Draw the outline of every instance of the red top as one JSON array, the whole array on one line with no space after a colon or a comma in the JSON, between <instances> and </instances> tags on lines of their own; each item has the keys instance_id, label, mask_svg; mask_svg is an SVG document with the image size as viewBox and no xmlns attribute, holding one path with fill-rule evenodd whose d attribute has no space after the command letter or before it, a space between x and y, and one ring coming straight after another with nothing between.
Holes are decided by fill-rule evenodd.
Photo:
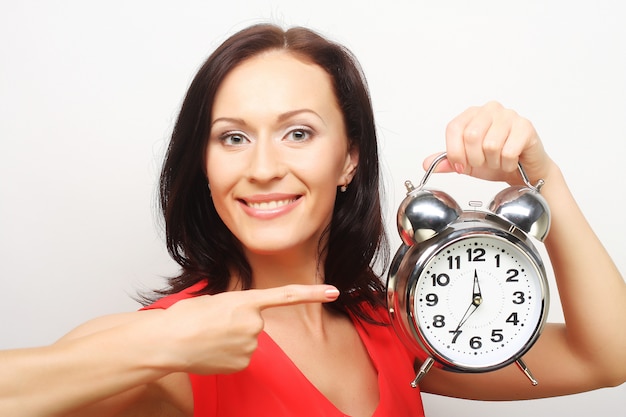
<instances>
[{"instance_id":1,"label":"red top","mask_svg":"<svg viewBox=\"0 0 626 417\"><path fill-rule=\"evenodd\" d=\"M260 332L258 346L247 368L237 373L225 375L190 375L194 400L194 417L235 417L240 416L271 417L284 416L313 417L345 417L302 373L266 332ZM413 359L397 337L392 327L369 324L351 317L378 373L379 404L372 417L402 416L419 417L424 415L419 388L409 387L414 377ZM203 287L205 283L199 283L178 294L165 297L144 309L167 308L179 300L194 297L193 293ZM379 321L389 322L386 311L374 311L370 309L369 313Z\"/></svg>"}]
</instances>

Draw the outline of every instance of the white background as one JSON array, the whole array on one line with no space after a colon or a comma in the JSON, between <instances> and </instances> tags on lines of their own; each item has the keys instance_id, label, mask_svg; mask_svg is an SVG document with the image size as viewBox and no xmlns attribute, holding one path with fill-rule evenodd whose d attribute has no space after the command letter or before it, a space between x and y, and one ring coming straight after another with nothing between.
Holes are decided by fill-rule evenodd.
<instances>
[{"instance_id":1,"label":"white background","mask_svg":"<svg viewBox=\"0 0 626 417\"><path fill-rule=\"evenodd\" d=\"M468 106L496 99L532 120L552 157L559 162L583 210L622 271L626 271L622 239L625 227L624 161L626 134L626 14L620 1L366 1L179 1L2 1L0 9L0 286L0 349L49 344L83 321L105 314L138 309L132 298L138 291L159 287L177 270L166 254L156 208L156 186L161 161L177 111L191 78L204 59L226 36L250 24L269 21L285 26L306 25L348 46L360 58L370 85L380 136L390 234L394 250L398 243L394 222L395 210L403 196L403 181L421 179L423 157L443 149L443 132L448 121ZM626 384L616 388L562 398L512 403L485 403L424 396L427 416L549 416L624 416ZM502 185L467 181L452 174L430 180L456 197L463 206L471 199L489 200ZM557 322L563 318L556 297L549 317Z\"/></svg>"}]
</instances>

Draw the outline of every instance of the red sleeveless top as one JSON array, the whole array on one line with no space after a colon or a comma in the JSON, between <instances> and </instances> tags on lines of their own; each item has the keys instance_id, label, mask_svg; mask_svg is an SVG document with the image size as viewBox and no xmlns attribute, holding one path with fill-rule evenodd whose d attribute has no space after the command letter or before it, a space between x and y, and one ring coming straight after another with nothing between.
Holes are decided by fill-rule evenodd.
<instances>
[{"instance_id":1,"label":"red sleeveless top","mask_svg":"<svg viewBox=\"0 0 626 417\"><path fill-rule=\"evenodd\" d=\"M194 417L276 417L280 416L315 417L347 417L332 404L300 371L268 334L261 332L256 350L247 368L237 373L225 375L190 375L194 401ZM409 386L415 375L413 368L413 359L396 335L392 327L369 324L351 316L356 328L378 373L379 403L373 417L419 417L424 415L419 389ZM162 298L144 309L165 309L180 300L193 297L193 293L203 287L205 283L199 283L180 293ZM371 309L367 312L380 321L389 322L386 311L375 311Z\"/></svg>"}]
</instances>

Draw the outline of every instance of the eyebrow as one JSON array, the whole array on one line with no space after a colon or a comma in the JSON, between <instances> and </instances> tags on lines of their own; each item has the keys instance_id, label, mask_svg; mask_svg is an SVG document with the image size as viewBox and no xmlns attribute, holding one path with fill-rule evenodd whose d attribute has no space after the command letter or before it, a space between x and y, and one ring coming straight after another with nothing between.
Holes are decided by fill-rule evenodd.
<instances>
[{"instance_id":1,"label":"eyebrow","mask_svg":"<svg viewBox=\"0 0 626 417\"><path fill-rule=\"evenodd\" d=\"M316 112L310 109L305 108L303 109L298 109L280 114L277 118L277 122L282 122L300 114L306 113L311 114L315 116L319 119L325 124L326 124L323 118ZM224 117L220 117L211 122L211 127L219 122L236 123L234 124L246 125L245 120L240 118Z\"/></svg>"},{"instance_id":2,"label":"eyebrow","mask_svg":"<svg viewBox=\"0 0 626 417\"><path fill-rule=\"evenodd\" d=\"M303 109L298 109L284 113L278 116L277 119L280 122L284 121L292 117L305 113L311 114L315 116L321 120L324 123L324 119L316 112L310 109L305 108Z\"/></svg>"}]
</instances>

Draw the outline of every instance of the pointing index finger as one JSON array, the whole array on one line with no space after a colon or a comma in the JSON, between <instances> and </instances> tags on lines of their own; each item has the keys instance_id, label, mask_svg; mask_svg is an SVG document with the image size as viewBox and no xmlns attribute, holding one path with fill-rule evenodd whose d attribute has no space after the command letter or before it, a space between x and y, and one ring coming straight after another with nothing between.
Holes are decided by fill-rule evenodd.
<instances>
[{"instance_id":1,"label":"pointing index finger","mask_svg":"<svg viewBox=\"0 0 626 417\"><path fill-rule=\"evenodd\" d=\"M301 304L306 303L321 303L330 302L336 300L339 295L339 291L334 286L322 284L316 285L307 285L291 284L286 286L264 289L256 289L247 291L253 299L253 303L261 310L272 307Z\"/></svg>"}]
</instances>

